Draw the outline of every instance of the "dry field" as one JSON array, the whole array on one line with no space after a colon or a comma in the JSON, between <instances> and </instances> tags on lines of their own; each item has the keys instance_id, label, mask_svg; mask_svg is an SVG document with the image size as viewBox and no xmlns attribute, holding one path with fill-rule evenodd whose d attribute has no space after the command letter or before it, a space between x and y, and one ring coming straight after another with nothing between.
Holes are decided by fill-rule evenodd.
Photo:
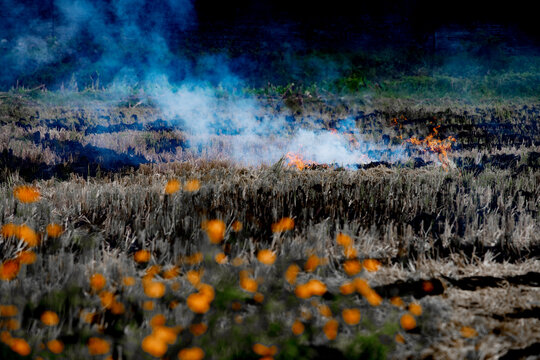
<instances>
[{"instance_id":1,"label":"dry field","mask_svg":"<svg viewBox=\"0 0 540 360\"><path fill-rule=\"evenodd\" d=\"M323 164L306 161L299 168L286 156L270 163L246 166L230 157L236 138L234 132L212 133L202 146L195 146L184 130L151 106L44 106L21 99L0 99L0 262L0 358L100 359L329 359L499 359L535 358L540 351L540 107L531 105L467 106L393 104L351 105L302 104L303 112L289 115L270 101L260 111L284 114L288 131L304 128L338 132L358 152L365 152L368 160L350 164ZM341 125L353 119L354 129Z\"/></svg>"}]
</instances>

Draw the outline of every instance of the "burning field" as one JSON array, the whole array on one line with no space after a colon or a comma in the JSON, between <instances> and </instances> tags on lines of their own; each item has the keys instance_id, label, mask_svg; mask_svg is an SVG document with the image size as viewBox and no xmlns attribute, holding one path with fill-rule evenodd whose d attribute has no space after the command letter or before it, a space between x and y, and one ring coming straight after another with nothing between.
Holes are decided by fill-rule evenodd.
<instances>
[{"instance_id":1,"label":"burning field","mask_svg":"<svg viewBox=\"0 0 540 360\"><path fill-rule=\"evenodd\" d=\"M514 359L538 354L540 335L538 301L540 297L539 226L540 135L537 106L457 108L454 112L435 107L394 106L372 111L351 107L346 111L331 106L293 116L260 99L258 122L249 129L222 126L211 134L197 134L174 115L154 106L112 106L98 103L89 108L79 105L46 107L30 99L5 94L1 120L1 237L0 354L2 358L143 358L216 359L501 358ZM214 116L207 129L222 119Z\"/></svg>"},{"instance_id":2,"label":"burning field","mask_svg":"<svg viewBox=\"0 0 540 360\"><path fill-rule=\"evenodd\" d=\"M540 38L537 16L528 3L502 7L486 2L404 0L315 2L266 0L214 2L205 0L2 0L0 13L0 359L200 360L513 359L539 359L540 345Z\"/></svg>"}]
</instances>

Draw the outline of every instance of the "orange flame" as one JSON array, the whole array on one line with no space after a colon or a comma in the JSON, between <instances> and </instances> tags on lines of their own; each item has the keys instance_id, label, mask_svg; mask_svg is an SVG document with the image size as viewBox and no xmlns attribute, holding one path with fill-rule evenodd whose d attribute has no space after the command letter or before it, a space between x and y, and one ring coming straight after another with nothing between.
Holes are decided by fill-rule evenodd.
<instances>
[{"instance_id":1,"label":"orange flame","mask_svg":"<svg viewBox=\"0 0 540 360\"><path fill-rule=\"evenodd\" d=\"M300 154L292 153L294 152L290 152L285 155L285 158L286 156L288 166L293 167L291 166L295 166L300 170L302 170L307 167L311 165L316 164L315 162L307 160L304 160L302 156Z\"/></svg>"}]
</instances>

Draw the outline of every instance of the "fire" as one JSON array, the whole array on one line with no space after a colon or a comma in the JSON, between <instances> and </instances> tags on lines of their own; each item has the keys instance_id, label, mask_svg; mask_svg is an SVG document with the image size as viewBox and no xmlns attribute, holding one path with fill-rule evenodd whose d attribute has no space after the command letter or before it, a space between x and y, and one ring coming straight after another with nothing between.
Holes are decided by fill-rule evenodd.
<instances>
[{"instance_id":1,"label":"fire","mask_svg":"<svg viewBox=\"0 0 540 360\"><path fill-rule=\"evenodd\" d=\"M450 136L444 139L436 139L435 137L438 133L437 129L441 126L436 126L438 127L433 128L433 133L429 135L424 139L420 140L415 137L413 137L405 141L414 145L421 146L426 150L438 154L439 159L445 169L448 167L449 161L448 156L448 152L451 148L453 144L456 140L454 137Z\"/></svg>"},{"instance_id":2,"label":"fire","mask_svg":"<svg viewBox=\"0 0 540 360\"><path fill-rule=\"evenodd\" d=\"M302 170L308 166L316 164L315 162L303 159L302 155L296 153L290 152L288 152L285 156L286 160L287 158L287 163L289 167L295 166L300 170Z\"/></svg>"}]
</instances>

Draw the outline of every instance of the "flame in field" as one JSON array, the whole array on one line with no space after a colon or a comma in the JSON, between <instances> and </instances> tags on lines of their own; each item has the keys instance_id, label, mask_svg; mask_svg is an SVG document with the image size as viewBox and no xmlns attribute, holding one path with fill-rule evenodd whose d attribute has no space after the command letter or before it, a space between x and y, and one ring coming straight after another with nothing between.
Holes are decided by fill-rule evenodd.
<instances>
[{"instance_id":1,"label":"flame in field","mask_svg":"<svg viewBox=\"0 0 540 360\"><path fill-rule=\"evenodd\" d=\"M288 166L291 167L296 166L299 170L303 170L303 169L312 165L316 164L315 162L303 159L303 156L297 153L292 152L288 152L285 156Z\"/></svg>"},{"instance_id":2,"label":"flame in field","mask_svg":"<svg viewBox=\"0 0 540 360\"><path fill-rule=\"evenodd\" d=\"M439 133L437 129L441 126L436 126L438 127L433 128L433 132L424 139L420 139L413 137L405 141L414 145L422 147L426 151L438 154L439 159L442 164L443 168L447 168L449 163L448 152L451 148L453 144L456 140L454 137L450 136L444 139L438 139L434 137Z\"/></svg>"}]
</instances>

